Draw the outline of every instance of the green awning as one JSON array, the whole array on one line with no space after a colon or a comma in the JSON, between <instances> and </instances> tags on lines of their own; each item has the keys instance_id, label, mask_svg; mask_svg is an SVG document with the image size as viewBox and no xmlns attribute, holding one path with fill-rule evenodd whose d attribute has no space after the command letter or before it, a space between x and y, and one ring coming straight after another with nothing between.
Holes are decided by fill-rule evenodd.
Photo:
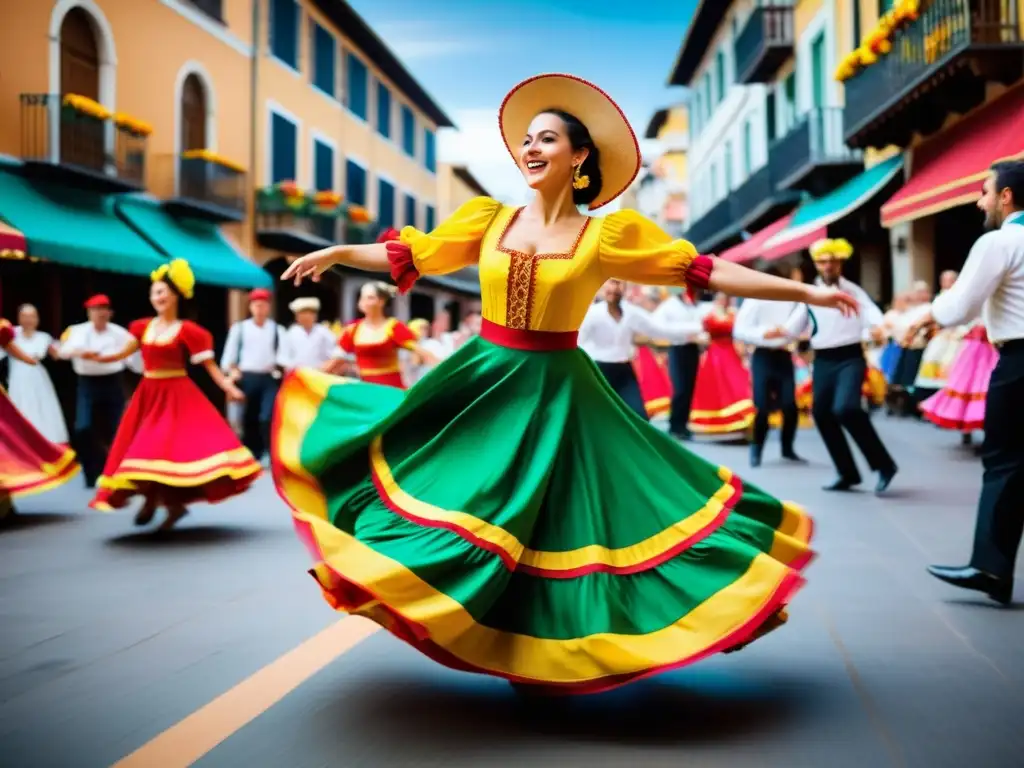
<instances>
[{"instance_id":1,"label":"green awning","mask_svg":"<svg viewBox=\"0 0 1024 768\"><path fill-rule=\"evenodd\" d=\"M802 250L819 237L823 236L827 226L845 217L865 204L877 194L898 174L903 171L904 159L900 153L873 166L831 192L819 198L807 200L796 211L790 224L764 244L765 251L776 252L789 248L789 252Z\"/></svg>"},{"instance_id":2,"label":"green awning","mask_svg":"<svg viewBox=\"0 0 1024 768\"><path fill-rule=\"evenodd\" d=\"M239 253L224 237L215 223L195 219L177 218L166 212L159 201L140 195L119 196L115 206L118 214L155 248L168 258L185 258L189 263L199 284L245 289L258 288L272 288L273 282L269 274Z\"/></svg>"},{"instance_id":3,"label":"green awning","mask_svg":"<svg viewBox=\"0 0 1024 768\"><path fill-rule=\"evenodd\" d=\"M7 165L0 170L0 216L25 235L30 255L70 266L136 275L148 275L159 266L167 260L120 219L113 210L114 197L42 181L29 181L14 171L15 166Z\"/></svg>"}]
</instances>

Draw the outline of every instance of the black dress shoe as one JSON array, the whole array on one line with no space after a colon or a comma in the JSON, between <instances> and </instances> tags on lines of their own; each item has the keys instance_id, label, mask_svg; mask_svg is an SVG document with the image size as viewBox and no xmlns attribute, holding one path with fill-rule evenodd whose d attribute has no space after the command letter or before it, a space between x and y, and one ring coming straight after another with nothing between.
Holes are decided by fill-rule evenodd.
<instances>
[{"instance_id":1,"label":"black dress shoe","mask_svg":"<svg viewBox=\"0 0 1024 768\"><path fill-rule=\"evenodd\" d=\"M875 493L878 494L884 493L888 488L897 473L898 469L895 465L889 469L883 470L878 473L879 477L875 489Z\"/></svg>"},{"instance_id":2,"label":"black dress shoe","mask_svg":"<svg viewBox=\"0 0 1024 768\"><path fill-rule=\"evenodd\" d=\"M791 451L783 451L782 458L787 461L795 463L806 464L807 460L797 455L794 451L790 450Z\"/></svg>"},{"instance_id":3,"label":"black dress shoe","mask_svg":"<svg viewBox=\"0 0 1024 768\"><path fill-rule=\"evenodd\" d=\"M823 486L823 490L830 491L848 491L861 482L860 478L852 479L842 477L838 477L830 484Z\"/></svg>"},{"instance_id":4,"label":"black dress shoe","mask_svg":"<svg viewBox=\"0 0 1024 768\"><path fill-rule=\"evenodd\" d=\"M1000 604L1007 605L1011 603L1013 588L1013 580L992 575L971 566L956 567L946 566L928 566L928 572L935 577L945 582L958 587L983 592Z\"/></svg>"}]
</instances>

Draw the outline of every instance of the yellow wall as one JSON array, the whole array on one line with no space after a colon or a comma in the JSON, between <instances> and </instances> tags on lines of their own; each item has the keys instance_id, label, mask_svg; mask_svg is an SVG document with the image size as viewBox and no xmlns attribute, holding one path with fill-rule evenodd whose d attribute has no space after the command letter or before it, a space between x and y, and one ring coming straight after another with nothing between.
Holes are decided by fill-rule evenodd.
<instances>
[{"instance_id":1,"label":"yellow wall","mask_svg":"<svg viewBox=\"0 0 1024 768\"><path fill-rule=\"evenodd\" d=\"M822 0L798 0L794 7L794 40L799 40L803 33L820 11L822 7Z\"/></svg>"}]
</instances>

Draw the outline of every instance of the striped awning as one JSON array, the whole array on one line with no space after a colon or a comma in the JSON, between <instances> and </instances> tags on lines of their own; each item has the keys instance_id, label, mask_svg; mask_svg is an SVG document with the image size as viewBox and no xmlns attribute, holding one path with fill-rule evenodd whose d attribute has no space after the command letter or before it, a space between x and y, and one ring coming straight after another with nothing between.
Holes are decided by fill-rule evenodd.
<instances>
[{"instance_id":1,"label":"striped awning","mask_svg":"<svg viewBox=\"0 0 1024 768\"><path fill-rule=\"evenodd\" d=\"M25 258L28 249L26 239L23 233L0 220L0 258Z\"/></svg>"}]
</instances>

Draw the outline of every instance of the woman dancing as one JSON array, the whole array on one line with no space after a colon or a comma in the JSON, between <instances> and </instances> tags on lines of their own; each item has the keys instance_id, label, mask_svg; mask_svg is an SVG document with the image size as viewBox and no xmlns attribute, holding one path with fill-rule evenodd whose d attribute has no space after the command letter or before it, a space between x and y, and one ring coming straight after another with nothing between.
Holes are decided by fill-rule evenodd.
<instances>
[{"instance_id":1,"label":"woman dancing","mask_svg":"<svg viewBox=\"0 0 1024 768\"><path fill-rule=\"evenodd\" d=\"M426 655L452 668L503 677L533 692L584 693L601 691L723 651L733 650L781 624L810 556L811 520L803 513L698 457L639 417L615 395L593 362L577 346L577 331L597 291L606 279L706 288L740 295L805 302L855 312L855 300L844 293L768 276L697 254L690 242L674 240L647 219L627 209L602 218L583 216L576 206L601 207L625 191L640 168L641 156L634 133L617 105L596 86L570 75L541 75L522 82L505 98L498 120L507 146L536 197L528 206L514 209L487 198L471 199L430 234L406 226L396 243L331 247L296 260L282 277L300 282L338 264L391 274L404 291L421 275L445 274L479 263L483 306L481 335L470 339L409 392L341 381L319 371L298 371L283 383L275 413L273 452L274 479L316 564L312 571L332 607L372 618Z\"/></svg>"},{"instance_id":2,"label":"woman dancing","mask_svg":"<svg viewBox=\"0 0 1024 768\"><path fill-rule=\"evenodd\" d=\"M187 512L187 504L197 501L219 502L244 491L258 476L262 468L247 448L243 447L227 422L187 374L187 363L200 364L231 401L242 401L243 393L216 367L211 333L195 323L180 317L181 305L193 297L195 279L187 262L178 258L153 272L150 299L157 316L133 321L128 328L134 339L118 354L88 357L102 363L125 359L141 348L144 376L126 410L112 446L91 507L105 512L124 507L134 495L143 495L144 503L134 519L137 526L150 524L159 505L167 507L167 516L160 530L171 529Z\"/></svg>"},{"instance_id":3,"label":"woman dancing","mask_svg":"<svg viewBox=\"0 0 1024 768\"><path fill-rule=\"evenodd\" d=\"M76 460L74 451L47 440L24 416L15 406L2 387L0 387L0 520L13 512L13 498L42 492L61 485L76 475L80 468ZM0 346L12 359L27 367L38 366L38 361L19 347L15 340L15 331L8 321L0 318Z\"/></svg>"},{"instance_id":4,"label":"woman dancing","mask_svg":"<svg viewBox=\"0 0 1024 768\"><path fill-rule=\"evenodd\" d=\"M387 302L395 293L394 287L382 282L369 282L362 286L357 307L365 316L343 327L339 340L340 349L355 356L356 364L362 381L404 389L406 385L403 380L398 350L407 350L416 354L420 361L429 365L436 364L437 358L419 345L417 336L408 326L385 314ZM325 371L334 372L345 363L336 359L325 366Z\"/></svg>"},{"instance_id":5,"label":"woman dancing","mask_svg":"<svg viewBox=\"0 0 1024 768\"><path fill-rule=\"evenodd\" d=\"M945 387L921 403L920 410L925 418L941 428L961 432L964 445L970 444L973 431L983 430L987 393L991 375L999 359L999 353L989 341L983 324L977 320L964 337L957 357L950 369Z\"/></svg>"},{"instance_id":6,"label":"woman dancing","mask_svg":"<svg viewBox=\"0 0 1024 768\"><path fill-rule=\"evenodd\" d=\"M69 445L69 436L62 409L52 381L46 369L41 363L48 355L57 358L56 347L52 336L38 329L39 317L36 307L30 304L23 304L18 311L19 327L14 331L17 346L34 360L33 364L28 364L16 358L12 358L10 368L10 398L21 413L49 441L58 445Z\"/></svg>"}]
</instances>

